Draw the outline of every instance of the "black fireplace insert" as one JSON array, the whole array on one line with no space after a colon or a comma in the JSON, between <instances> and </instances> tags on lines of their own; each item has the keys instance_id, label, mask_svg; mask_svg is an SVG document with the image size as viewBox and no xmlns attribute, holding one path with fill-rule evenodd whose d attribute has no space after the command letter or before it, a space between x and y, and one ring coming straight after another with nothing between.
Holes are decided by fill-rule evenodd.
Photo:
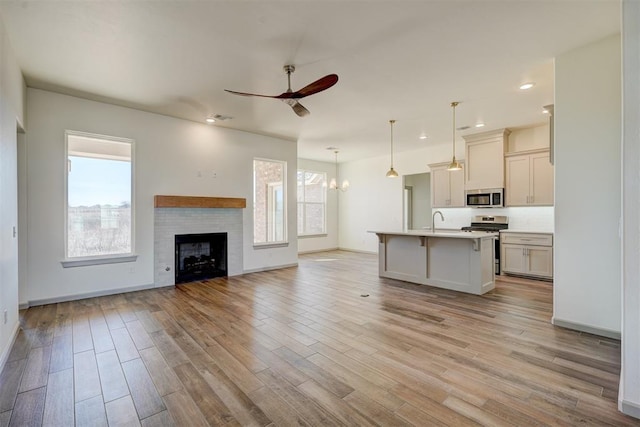
<instances>
[{"instance_id":1,"label":"black fireplace insert","mask_svg":"<svg viewBox=\"0 0 640 427\"><path fill-rule=\"evenodd\" d=\"M227 276L227 233L206 233L204 234L197 234L175 235L175 284Z\"/></svg>"}]
</instances>

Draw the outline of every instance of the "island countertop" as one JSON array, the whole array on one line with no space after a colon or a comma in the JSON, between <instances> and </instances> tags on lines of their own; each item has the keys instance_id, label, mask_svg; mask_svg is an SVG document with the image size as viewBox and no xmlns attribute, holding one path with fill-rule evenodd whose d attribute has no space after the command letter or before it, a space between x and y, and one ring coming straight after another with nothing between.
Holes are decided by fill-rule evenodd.
<instances>
[{"instance_id":1,"label":"island countertop","mask_svg":"<svg viewBox=\"0 0 640 427\"><path fill-rule=\"evenodd\" d=\"M430 237L452 238L471 239L475 239L487 237L498 237L500 233L496 232L472 231L450 230L444 229L440 230L436 229L435 231L429 230L415 230L393 231L369 231L370 233L374 233L378 235L388 235L407 236Z\"/></svg>"}]
</instances>

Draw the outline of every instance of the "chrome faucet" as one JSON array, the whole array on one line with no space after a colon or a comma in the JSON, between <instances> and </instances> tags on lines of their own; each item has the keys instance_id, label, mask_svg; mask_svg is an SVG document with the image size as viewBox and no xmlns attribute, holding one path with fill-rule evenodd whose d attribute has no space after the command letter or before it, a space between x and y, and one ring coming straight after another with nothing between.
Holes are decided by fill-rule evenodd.
<instances>
[{"instance_id":1,"label":"chrome faucet","mask_svg":"<svg viewBox=\"0 0 640 427\"><path fill-rule=\"evenodd\" d=\"M434 232L435 232L435 218L436 214L439 214L442 221L444 221L445 220L443 215L441 211L438 210L433 213L432 218L431 231Z\"/></svg>"}]
</instances>

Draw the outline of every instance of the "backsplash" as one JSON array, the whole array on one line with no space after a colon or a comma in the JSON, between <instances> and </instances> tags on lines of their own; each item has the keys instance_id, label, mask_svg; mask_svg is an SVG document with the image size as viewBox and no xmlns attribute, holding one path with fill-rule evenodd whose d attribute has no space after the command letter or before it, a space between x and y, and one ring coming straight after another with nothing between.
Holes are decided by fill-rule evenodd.
<instances>
[{"instance_id":1,"label":"backsplash","mask_svg":"<svg viewBox=\"0 0 640 427\"><path fill-rule=\"evenodd\" d=\"M444 215L445 221L443 222L436 218L436 228L458 229L464 226L468 226L474 217L480 215L495 216L500 215L509 217L509 229L516 231L527 231L550 232L554 232L554 207L510 207L506 208L446 208L432 209L432 213L439 209Z\"/></svg>"}]
</instances>

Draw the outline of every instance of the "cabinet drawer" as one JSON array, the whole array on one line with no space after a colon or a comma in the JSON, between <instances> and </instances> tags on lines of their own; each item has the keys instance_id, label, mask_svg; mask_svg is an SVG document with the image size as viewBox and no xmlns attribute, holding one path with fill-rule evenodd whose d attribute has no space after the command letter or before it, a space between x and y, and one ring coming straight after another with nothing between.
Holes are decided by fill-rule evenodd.
<instances>
[{"instance_id":1,"label":"cabinet drawer","mask_svg":"<svg viewBox=\"0 0 640 427\"><path fill-rule=\"evenodd\" d=\"M519 233L501 233L500 239L503 244L533 245L540 246L553 246L553 235L549 234L541 234Z\"/></svg>"}]
</instances>

